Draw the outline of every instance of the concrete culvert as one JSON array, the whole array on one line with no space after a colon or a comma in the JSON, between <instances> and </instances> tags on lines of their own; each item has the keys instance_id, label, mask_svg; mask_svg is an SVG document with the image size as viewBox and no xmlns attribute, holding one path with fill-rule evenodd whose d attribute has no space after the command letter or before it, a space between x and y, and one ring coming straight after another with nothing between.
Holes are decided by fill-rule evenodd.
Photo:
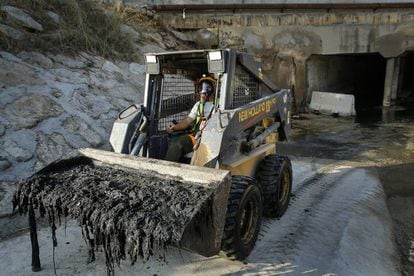
<instances>
[{"instance_id":1,"label":"concrete culvert","mask_svg":"<svg viewBox=\"0 0 414 276\"><path fill-rule=\"evenodd\" d=\"M355 106L357 114L365 109L377 106L381 106L383 101L385 72L386 66L386 60L378 54L345 54L343 55L313 55L307 60L308 76L308 100L310 100L313 91L320 91L347 94L353 94L355 97Z\"/></svg>"}]
</instances>

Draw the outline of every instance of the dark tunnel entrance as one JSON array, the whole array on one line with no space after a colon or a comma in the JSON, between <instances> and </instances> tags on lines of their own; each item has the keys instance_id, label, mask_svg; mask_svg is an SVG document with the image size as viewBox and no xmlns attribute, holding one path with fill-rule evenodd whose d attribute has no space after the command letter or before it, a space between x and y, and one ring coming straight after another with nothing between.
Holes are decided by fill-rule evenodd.
<instances>
[{"instance_id":1,"label":"dark tunnel entrance","mask_svg":"<svg viewBox=\"0 0 414 276\"><path fill-rule=\"evenodd\" d=\"M342 55L312 55L307 61L307 79L308 83L307 99L309 104L311 98L312 92L317 91L338 93L345 94L353 94L355 98L355 107L357 114L371 108L382 105L383 97L384 85L386 66L386 60L379 54L344 54Z\"/></svg>"},{"instance_id":2,"label":"dark tunnel entrance","mask_svg":"<svg viewBox=\"0 0 414 276\"><path fill-rule=\"evenodd\" d=\"M398 86L396 102L397 105L402 105L408 108L412 108L414 103L414 52L407 52L400 57L400 70L398 78L399 78L398 82Z\"/></svg>"}]
</instances>

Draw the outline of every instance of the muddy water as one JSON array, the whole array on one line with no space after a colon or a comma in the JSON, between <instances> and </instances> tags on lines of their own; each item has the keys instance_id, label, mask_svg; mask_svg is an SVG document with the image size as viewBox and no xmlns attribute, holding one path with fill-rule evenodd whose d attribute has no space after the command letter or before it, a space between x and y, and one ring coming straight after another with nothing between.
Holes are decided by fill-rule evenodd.
<instances>
[{"instance_id":1,"label":"muddy water","mask_svg":"<svg viewBox=\"0 0 414 276\"><path fill-rule=\"evenodd\" d=\"M414 241L414 110L401 107L397 107L390 110L374 109L361 112L357 118L336 118L329 116L310 114L303 115L293 121L293 132L290 144L278 144L279 153L299 157L324 158L328 160L355 161L363 167L373 168L377 173L383 185L387 198L387 205L394 222L394 228L395 240L400 252L401 264L401 271L403 275L414 275L414 258L410 256L410 251Z\"/></svg>"},{"instance_id":2,"label":"muddy water","mask_svg":"<svg viewBox=\"0 0 414 276\"><path fill-rule=\"evenodd\" d=\"M280 149L287 153L295 155L340 160L349 160L365 162L372 162L385 164L408 163L414 159L414 111L403 110L380 114L381 110L374 110L365 116L354 118L336 118L329 116L310 114L303 115L299 118L293 121L293 134L291 138L291 143L285 145L281 144Z\"/></svg>"},{"instance_id":3,"label":"muddy water","mask_svg":"<svg viewBox=\"0 0 414 276\"><path fill-rule=\"evenodd\" d=\"M90 256L92 262L94 258L94 252L95 246L102 246L105 253L108 272L112 272L115 264L128 255L133 263L139 257L146 259L159 249L163 249L170 244L178 246L186 226L212 193L210 189L177 181L141 175L137 173L108 167L95 167L91 165L82 165L69 167L62 170L44 174L36 175L20 184L15 196L15 201L20 211L26 213L30 201L44 215L49 218L49 222L53 232L57 224L61 222L61 218L69 216L78 220L82 228L84 236L91 247Z\"/></svg>"}]
</instances>

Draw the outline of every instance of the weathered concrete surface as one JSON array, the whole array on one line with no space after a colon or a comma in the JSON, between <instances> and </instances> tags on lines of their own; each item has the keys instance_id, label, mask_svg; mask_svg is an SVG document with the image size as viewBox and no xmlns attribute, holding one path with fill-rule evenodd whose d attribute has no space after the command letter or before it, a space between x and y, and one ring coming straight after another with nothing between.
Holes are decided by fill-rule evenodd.
<instances>
[{"instance_id":1,"label":"weathered concrete surface","mask_svg":"<svg viewBox=\"0 0 414 276\"><path fill-rule=\"evenodd\" d=\"M173 27L182 30L201 30L205 29L214 34L218 34L218 46L236 48L261 56L265 62L264 71L275 79L277 85L281 87L295 87L296 97L296 104L303 108L311 98L306 86L308 70L305 65L311 55L326 55L372 53L379 53L384 57L395 57L407 51L414 49L414 9L384 9L374 10L370 9L360 10L333 9L327 10L270 10L241 10L236 13L219 9L213 12L191 10L185 11L185 18L181 12L162 12L163 21Z\"/></svg>"},{"instance_id":2,"label":"weathered concrete surface","mask_svg":"<svg viewBox=\"0 0 414 276\"><path fill-rule=\"evenodd\" d=\"M355 99L354 95L349 95L329 92L313 91L312 94L312 99L310 105L310 109L324 114L330 115L335 114L339 116L356 116L355 105Z\"/></svg>"},{"instance_id":3,"label":"weathered concrete surface","mask_svg":"<svg viewBox=\"0 0 414 276\"><path fill-rule=\"evenodd\" d=\"M312 54L325 54L371 52L372 43L381 37L395 33L409 37L413 33L410 26L413 10L382 10L374 12L370 10L359 11L351 10L310 11L296 10L283 11L273 10L268 10L260 13L255 11L241 12L236 15L218 11L213 14L188 11L184 20L180 14L164 13L163 17L165 22L176 28L190 29L209 28L220 28L220 44L225 46L229 32L234 36L242 37L243 31L250 29L251 31L267 38L271 38L283 31L292 33L292 38L297 47L306 48L320 46L315 49L309 49ZM320 36L319 46L306 37L314 33ZM276 38L275 47L284 42L285 37L281 36L281 42ZM300 31L302 35L294 35L296 31Z\"/></svg>"},{"instance_id":4,"label":"weathered concrete surface","mask_svg":"<svg viewBox=\"0 0 414 276\"><path fill-rule=\"evenodd\" d=\"M160 5L175 5L179 6L185 4L193 4L197 5L210 4L224 5L229 4L333 4L344 3L351 4L388 3L391 1L387 0L345 0L341 1L323 0L110 0L108 1L115 2L119 2L135 4ZM402 3L412 3L412 0L399 0L395 2ZM106 3L108 0L105 0Z\"/></svg>"}]
</instances>

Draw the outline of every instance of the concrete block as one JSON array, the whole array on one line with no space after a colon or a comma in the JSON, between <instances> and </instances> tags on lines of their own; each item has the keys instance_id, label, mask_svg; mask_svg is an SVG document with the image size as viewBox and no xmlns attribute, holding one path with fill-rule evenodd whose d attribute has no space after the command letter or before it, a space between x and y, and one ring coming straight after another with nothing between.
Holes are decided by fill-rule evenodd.
<instances>
[{"instance_id":1,"label":"concrete block","mask_svg":"<svg viewBox=\"0 0 414 276\"><path fill-rule=\"evenodd\" d=\"M314 111L318 111L325 114L337 114L340 116L356 116L355 106L355 102L354 95L334 93L330 92L313 91L310 105L310 109Z\"/></svg>"}]
</instances>

